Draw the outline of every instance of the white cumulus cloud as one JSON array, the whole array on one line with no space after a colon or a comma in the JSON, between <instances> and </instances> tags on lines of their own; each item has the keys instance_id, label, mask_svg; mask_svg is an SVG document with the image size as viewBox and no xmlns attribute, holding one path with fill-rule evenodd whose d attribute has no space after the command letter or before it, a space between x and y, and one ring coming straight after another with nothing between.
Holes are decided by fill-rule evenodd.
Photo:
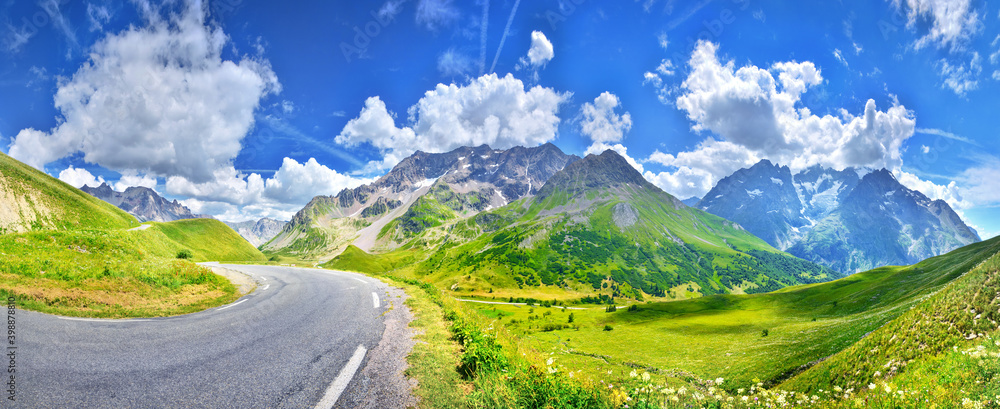
<instances>
[{"instance_id":1,"label":"white cumulus cloud","mask_svg":"<svg viewBox=\"0 0 1000 409\"><path fill-rule=\"evenodd\" d=\"M632 122L630 113L626 112L620 115L614 112L620 105L620 101L617 96L609 92L604 92L596 98L593 103L585 103L581 109L581 132L593 141L607 143L620 142L631 128Z\"/></svg>"},{"instance_id":2,"label":"white cumulus cloud","mask_svg":"<svg viewBox=\"0 0 1000 409\"><path fill-rule=\"evenodd\" d=\"M690 165L677 162L685 153L674 155L654 155L651 160L676 169L661 175L650 175L666 189L684 189L673 193L682 196L695 195L700 196L707 192L715 182L737 169L760 159L769 159L797 170L817 164L838 169L853 166L863 166L898 170L902 164L902 143L914 134L915 121L911 112L897 102L884 111L878 109L874 100L868 100L862 112L855 115L842 108L838 115L817 116L800 104L802 95L809 89L824 82L820 70L811 62L780 62L766 68L749 65L737 68L733 61L719 61L717 44L700 40L691 56L689 75L680 86L676 106L688 115L694 131L712 135L692 152ZM725 149L735 160L720 167L694 162L694 158L719 158L717 149Z\"/></svg>"},{"instance_id":3,"label":"white cumulus cloud","mask_svg":"<svg viewBox=\"0 0 1000 409\"><path fill-rule=\"evenodd\" d=\"M593 103L585 103L581 108L580 126L582 134L590 139L593 143L585 150L584 155L595 154L600 154L607 150L612 150L618 153L640 173L644 171L642 164L627 153L627 147L620 143L632 126L631 116L629 112L619 114L615 111L621 106L621 102L617 96L609 92L604 92L596 98Z\"/></svg>"},{"instance_id":4,"label":"white cumulus cloud","mask_svg":"<svg viewBox=\"0 0 1000 409\"><path fill-rule=\"evenodd\" d=\"M531 46L527 55L529 63L536 67L543 66L554 58L554 50L553 45L541 31L533 31L531 34Z\"/></svg>"},{"instance_id":5,"label":"white cumulus cloud","mask_svg":"<svg viewBox=\"0 0 1000 409\"><path fill-rule=\"evenodd\" d=\"M369 179L359 179L338 172L318 163L313 157L302 164L286 156L280 169L269 179L265 183L264 194L266 198L293 203L303 203L307 202L316 195L334 195L346 188L353 188L373 181Z\"/></svg>"},{"instance_id":6,"label":"white cumulus cloud","mask_svg":"<svg viewBox=\"0 0 1000 409\"><path fill-rule=\"evenodd\" d=\"M76 188L82 188L83 186L98 187L106 181L101 177L96 177L87 170L82 168L75 168L71 166L60 172L58 179Z\"/></svg>"},{"instance_id":7,"label":"white cumulus cloud","mask_svg":"<svg viewBox=\"0 0 1000 409\"><path fill-rule=\"evenodd\" d=\"M61 114L57 126L47 132L26 128L16 136L10 150L10 155L40 169L48 162L82 151L84 160L114 170L130 169L153 175L184 177L197 182L209 182L217 170L229 166L241 149L241 141L254 124L253 114L264 95L280 91L280 85L267 61L246 58L239 62L223 60L221 54L228 39L221 29L207 26L200 2L190 2L182 15L173 15L166 21L156 13L147 14L147 27L134 27L98 41L93 47L89 61L58 87L54 104Z\"/></svg>"},{"instance_id":8,"label":"white cumulus cloud","mask_svg":"<svg viewBox=\"0 0 1000 409\"><path fill-rule=\"evenodd\" d=\"M914 46L918 49L928 45L935 45L939 48L949 47L953 50L960 49L969 38L981 29L981 23L979 13L974 9L972 0L892 0L893 5L901 11L905 10L907 18L907 27L916 28L924 19L929 20L930 26L927 33L917 40Z\"/></svg>"},{"instance_id":9,"label":"white cumulus cloud","mask_svg":"<svg viewBox=\"0 0 1000 409\"><path fill-rule=\"evenodd\" d=\"M956 181L951 181L946 185L940 185L920 178L914 174L902 171L896 171L894 173L898 181L905 186L911 189L916 190L935 200L943 200L949 204L953 209L961 215L963 210L973 207L972 203L964 199L963 194L963 189L959 187Z\"/></svg>"},{"instance_id":10,"label":"white cumulus cloud","mask_svg":"<svg viewBox=\"0 0 1000 409\"><path fill-rule=\"evenodd\" d=\"M156 178L148 175L144 175L134 171L126 171L113 186L114 189L122 192L129 187L137 186L149 188L155 190L158 183Z\"/></svg>"},{"instance_id":11,"label":"white cumulus cloud","mask_svg":"<svg viewBox=\"0 0 1000 409\"><path fill-rule=\"evenodd\" d=\"M741 145L726 141L720 141L710 138L700 143L693 151L681 151L675 155L656 150L647 161L677 170L672 171L655 173L647 171L645 174L646 178L666 191L682 198L686 198L694 196L701 197L711 189L718 180L735 172L740 169L750 167L761 159L751 150Z\"/></svg>"},{"instance_id":12,"label":"white cumulus cloud","mask_svg":"<svg viewBox=\"0 0 1000 409\"><path fill-rule=\"evenodd\" d=\"M171 195L186 197L197 206L207 206L205 212L212 214L230 214L230 219L238 219L236 212L245 211L250 217L279 217L287 220L288 216L298 210L313 197L319 195L334 195L346 188L353 188L372 181L370 179L356 178L340 173L317 162L314 157L302 164L286 156L281 166L272 178L265 179L256 173L244 174L231 167L217 170L213 180L203 183L195 183L183 177L169 177L166 181L166 192Z\"/></svg>"},{"instance_id":13,"label":"white cumulus cloud","mask_svg":"<svg viewBox=\"0 0 1000 409\"><path fill-rule=\"evenodd\" d=\"M161 179L168 195L187 198L182 201L197 213L210 213L228 221L267 216L286 220L314 195L331 194L370 181L343 175L311 159L303 164L287 157L272 178L266 179L256 173L245 174L236 170L233 163L254 123L254 114L266 96L280 93L281 86L268 61L259 56L230 61L220 56L229 39L221 29L207 22L202 2L190 0L180 14L165 11L143 1L136 4L145 21L145 27L132 27L98 41L93 47L89 61L59 85L54 102L60 113L57 126L48 131L23 129L11 143L10 155L40 169L49 162L81 152L83 160L118 172L123 176L111 185L119 192L130 186L156 187ZM76 186L104 181L83 169L71 168L62 171L59 177ZM288 114L298 110L291 101L273 104Z\"/></svg>"},{"instance_id":14,"label":"white cumulus cloud","mask_svg":"<svg viewBox=\"0 0 1000 409\"><path fill-rule=\"evenodd\" d=\"M368 170L387 169L417 150L428 152L445 152L463 146L487 144L494 148L505 149L515 146L535 146L552 140L556 137L560 120L558 113L560 106L572 95L537 86L526 90L523 82L509 74L504 77L488 74L473 80L465 86L440 84L434 89L426 92L419 101L408 109L408 119L397 126L397 117L387 110L385 103L377 96L368 99L359 116L349 121L334 141L349 146L368 143L380 150L386 156L383 161L371 165Z\"/></svg>"}]
</instances>

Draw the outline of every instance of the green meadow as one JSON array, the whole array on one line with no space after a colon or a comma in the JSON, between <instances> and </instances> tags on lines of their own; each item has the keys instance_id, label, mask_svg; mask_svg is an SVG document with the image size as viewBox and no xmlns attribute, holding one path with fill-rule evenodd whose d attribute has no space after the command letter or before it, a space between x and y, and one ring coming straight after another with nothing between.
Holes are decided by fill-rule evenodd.
<instances>
[{"instance_id":1,"label":"green meadow","mask_svg":"<svg viewBox=\"0 0 1000 409\"><path fill-rule=\"evenodd\" d=\"M550 357L554 368L591 380L621 385L634 384L633 372L645 372L663 388L695 387L697 380L725 379L724 389L732 393L758 386L807 393L852 387L857 391L873 382L883 382L900 373L899 384L926 386L941 380L928 367L935 360L958 359L938 356L964 342L972 327L980 338L996 330L996 270L1000 240L994 239L907 267L885 267L827 283L791 287L773 293L750 295L720 295L682 301L620 305L611 313L607 306L585 305L554 306L465 303L494 325L499 325L536 350ZM924 374L903 372L904 362L921 362Z\"/></svg>"},{"instance_id":2,"label":"green meadow","mask_svg":"<svg viewBox=\"0 0 1000 409\"><path fill-rule=\"evenodd\" d=\"M233 301L241 295L228 280L193 262L199 261L264 262L264 256L220 221L200 219L167 223L156 223L144 230L78 230L74 231L44 230L0 236L0 295L16 297L22 308L61 315L114 318L175 315L194 312Z\"/></svg>"}]
</instances>

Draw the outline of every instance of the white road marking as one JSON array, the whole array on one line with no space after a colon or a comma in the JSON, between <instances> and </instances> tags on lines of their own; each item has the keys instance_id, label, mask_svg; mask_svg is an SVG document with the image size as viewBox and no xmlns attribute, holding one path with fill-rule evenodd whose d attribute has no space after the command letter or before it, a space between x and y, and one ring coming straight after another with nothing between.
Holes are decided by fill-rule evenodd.
<instances>
[{"instance_id":1,"label":"white road marking","mask_svg":"<svg viewBox=\"0 0 1000 409\"><path fill-rule=\"evenodd\" d=\"M57 316L57 318L65 320L75 321L92 322L110 323L121 322L139 322L150 321L145 319L95 319L83 318L67 317Z\"/></svg>"},{"instance_id":2,"label":"white road marking","mask_svg":"<svg viewBox=\"0 0 1000 409\"><path fill-rule=\"evenodd\" d=\"M265 285L262 289L261 287L261 291L266 291L269 287L269 285Z\"/></svg>"},{"instance_id":3,"label":"white road marking","mask_svg":"<svg viewBox=\"0 0 1000 409\"><path fill-rule=\"evenodd\" d=\"M218 310L222 310L233 307L247 301L247 299L243 299L243 300L237 302L223 307L218 308Z\"/></svg>"},{"instance_id":4,"label":"white road marking","mask_svg":"<svg viewBox=\"0 0 1000 409\"><path fill-rule=\"evenodd\" d=\"M377 293L373 292L372 293L374 308L376 308L376 309L380 307L380 301L378 297Z\"/></svg>"},{"instance_id":5,"label":"white road marking","mask_svg":"<svg viewBox=\"0 0 1000 409\"><path fill-rule=\"evenodd\" d=\"M352 273L349 273L337 270L333 270L319 269L323 273L344 277L357 281L364 284L370 284L369 282L363 279L356 277L356 274Z\"/></svg>"},{"instance_id":6,"label":"white road marking","mask_svg":"<svg viewBox=\"0 0 1000 409\"><path fill-rule=\"evenodd\" d=\"M340 372L337 377L329 387L323 397L314 408L318 409L331 409L336 403L340 396L346 388L359 368L367 351L363 345L360 344L344 368Z\"/></svg>"}]
</instances>

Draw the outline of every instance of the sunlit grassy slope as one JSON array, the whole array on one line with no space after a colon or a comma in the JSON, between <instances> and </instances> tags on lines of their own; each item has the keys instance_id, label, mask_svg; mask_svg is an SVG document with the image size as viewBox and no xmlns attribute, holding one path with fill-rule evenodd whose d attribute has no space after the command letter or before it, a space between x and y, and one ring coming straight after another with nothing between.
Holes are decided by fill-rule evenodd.
<instances>
[{"instance_id":1,"label":"sunlit grassy slope","mask_svg":"<svg viewBox=\"0 0 1000 409\"><path fill-rule=\"evenodd\" d=\"M22 308L68 315L102 317L129 317L171 315L196 311L233 300L240 295L229 281L192 262L206 260L241 262L263 262L265 257L231 229L216 220L204 219L155 224L144 230L128 231L140 225L136 219L123 211L0 153L0 228L0 293L4 298L14 296ZM182 252L192 255L188 260L177 259Z\"/></svg>"},{"instance_id":2,"label":"sunlit grassy slope","mask_svg":"<svg viewBox=\"0 0 1000 409\"><path fill-rule=\"evenodd\" d=\"M939 341L960 338L969 331L960 328L949 332L943 328L973 319L974 315L952 303L986 299L996 291L978 291L971 274L955 281L978 264L1000 252L1000 239L993 239L906 267L885 267L827 283L793 287L767 294L747 295L719 295L684 301L660 303L637 303L634 312L622 307L610 314L602 307L579 310L521 306L470 304L490 317L495 317L540 351L552 353L556 360L568 368L611 380L636 368L677 376L687 373L705 380L723 376L731 388L748 386L758 380L773 386L824 358L835 356L786 383L789 388L814 390L870 381L872 373L892 359L898 361L913 358L900 351L921 349L920 339L929 345L950 345ZM935 326L916 325L913 315L936 317ZM881 344L894 345L891 352L867 353ZM983 315L977 322L981 326L989 326L997 317ZM950 284L954 283L929 302L928 297Z\"/></svg>"},{"instance_id":3,"label":"sunlit grassy slope","mask_svg":"<svg viewBox=\"0 0 1000 409\"><path fill-rule=\"evenodd\" d=\"M185 249L191 250L194 261L205 261L262 262L266 261L264 255L238 234L222 222L214 219L189 219L163 223L152 223L152 227L142 231L140 237L146 238L150 251L155 251L160 255L171 256L176 255L178 251Z\"/></svg>"},{"instance_id":4,"label":"sunlit grassy slope","mask_svg":"<svg viewBox=\"0 0 1000 409\"><path fill-rule=\"evenodd\" d=\"M237 262L263 262L263 255L221 222L213 220L196 220L188 222L155 223L153 227L139 231L113 230L52 230L0 235L0 295L16 297L23 308L67 315L106 317L124 317L170 315L196 311L231 301L238 297L236 290L227 280L187 260L176 259L181 250L191 251L194 261L209 260Z\"/></svg>"},{"instance_id":5,"label":"sunlit grassy slope","mask_svg":"<svg viewBox=\"0 0 1000 409\"><path fill-rule=\"evenodd\" d=\"M896 319L875 331L855 344L784 383L781 387L809 392L835 386L859 388L870 383L888 380L901 373L906 374L895 382L907 388L934 386L955 392L962 388L947 383L960 383L961 377L933 373L933 362L947 361L947 354L974 344L984 336L997 333L1000 317L1000 238L971 246L980 253L942 256L931 260L941 264L956 263L964 274L937 293L904 312ZM980 254L992 255L984 261ZM992 386L1000 393L1000 383ZM908 367L914 364L913 371L907 371Z\"/></svg>"},{"instance_id":6,"label":"sunlit grassy slope","mask_svg":"<svg viewBox=\"0 0 1000 409\"><path fill-rule=\"evenodd\" d=\"M47 175L0 152L0 234L47 229L71 230L76 229L110 229L137 227L140 223L132 216L117 208L63 182Z\"/></svg>"}]
</instances>

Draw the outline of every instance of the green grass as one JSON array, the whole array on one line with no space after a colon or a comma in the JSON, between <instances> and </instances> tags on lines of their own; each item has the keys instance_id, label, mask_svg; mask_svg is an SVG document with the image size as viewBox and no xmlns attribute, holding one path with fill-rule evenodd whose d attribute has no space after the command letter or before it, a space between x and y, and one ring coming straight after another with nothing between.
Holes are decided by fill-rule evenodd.
<instances>
[{"instance_id":1,"label":"green grass","mask_svg":"<svg viewBox=\"0 0 1000 409\"><path fill-rule=\"evenodd\" d=\"M452 334L449 330L449 321L445 319L443 306L445 301L417 285L381 277L391 285L403 288L409 296L406 303L415 316L409 327L416 329L415 344L407 359L408 367L405 375L417 381L417 387L413 392L420 401L419 408L430 409L449 409L466 407L466 391L473 387L460 376L457 370L462 348L452 340Z\"/></svg>"},{"instance_id":2,"label":"green grass","mask_svg":"<svg viewBox=\"0 0 1000 409\"><path fill-rule=\"evenodd\" d=\"M329 262L322 266L326 268L339 269L344 269L369 274L373 274L392 271L396 269L410 265L422 256L421 252L410 247L391 253L385 256L378 256L367 253L353 245L349 245L341 254Z\"/></svg>"},{"instance_id":3,"label":"green grass","mask_svg":"<svg viewBox=\"0 0 1000 409\"><path fill-rule=\"evenodd\" d=\"M23 308L62 315L113 318L161 316L189 313L231 302L239 297L239 292L228 280L196 265L191 261L265 262L264 256L223 223L208 219L189 220L167 223L153 223L152 227L139 231L126 231L139 225L136 219L123 211L0 153L0 195L8 195L0 205L4 219L0 220L0 291L5 297L14 296ZM182 255L190 255L187 259L178 259Z\"/></svg>"},{"instance_id":4,"label":"green grass","mask_svg":"<svg viewBox=\"0 0 1000 409\"><path fill-rule=\"evenodd\" d=\"M662 374L681 371L702 379L726 378L730 388L748 387L758 381L772 386L793 375L802 367L851 347L867 334L902 316L928 296L953 281L981 261L1000 252L1000 239L964 248L910 267L891 267L858 274L833 282L788 288L778 292L758 295L723 295L666 303L636 303L637 312L622 308L608 314L602 306L579 311L539 307L475 304L468 306L482 311L485 317L505 316L497 321L537 350L552 354L564 365L592 377L621 382L623 376L636 367ZM835 381L802 381L815 388L795 387L802 390L830 389ZM843 356L866 359L860 348ZM857 370L858 361L851 361L843 367ZM569 312L574 313L574 324L567 323ZM817 367L822 368L837 361L832 359ZM969 287L957 294L975 293ZM613 326L613 331L603 331L606 325ZM801 376L820 370L814 368ZM566 324L568 328L551 330Z\"/></svg>"},{"instance_id":5,"label":"green grass","mask_svg":"<svg viewBox=\"0 0 1000 409\"><path fill-rule=\"evenodd\" d=\"M15 297L24 309L71 316L114 318L165 316L195 312L239 299L239 292L228 280L188 261L174 258L177 253L163 252L166 247L150 241L150 235L142 232L88 230L84 231L42 231L0 235L0 295Z\"/></svg>"},{"instance_id":6,"label":"green grass","mask_svg":"<svg viewBox=\"0 0 1000 409\"><path fill-rule=\"evenodd\" d=\"M57 229L118 229L138 226L138 221L132 216L114 206L93 197L57 179L51 177L0 152L0 196L7 194L10 200L0 205L8 211L2 213L18 215L13 219L0 219L0 234L34 230ZM24 200L24 207L19 204L20 200Z\"/></svg>"},{"instance_id":7,"label":"green grass","mask_svg":"<svg viewBox=\"0 0 1000 409\"><path fill-rule=\"evenodd\" d=\"M997 330L1000 308L1000 238L972 245L908 267L885 267L827 283L789 287L773 293L750 295L722 295L675 302L629 304L609 313L600 305L577 311L560 307L460 304L429 283L406 279L408 292L429 297L450 324L452 335L462 350L459 358L444 353L435 359L411 356L411 373L431 379L429 393L464 397L462 403L452 400L444 406L498 408L529 407L657 408L782 406L828 408L922 408L997 407L1000 403L1000 341ZM437 336L427 338L430 347L447 351L451 344L441 336L441 322L437 320ZM425 302L410 304L419 312L432 304ZM456 372L466 377L466 383L453 381ZM455 392L471 384L469 393Z\"/></svg>"},{"instance_id":8,"label":"green grass","mask_svg":"<svg viewBox=\"0 0 1000 409\"><path fill-rule=\"evenodd\" d=\"M172 257L182 250L190 250L193 254L192 260L197 262L206 261L237 262L264 262L268 259L259 251L225 224L215 219L190 219L164 223L152 223L152 227L138 232L141 237L147 238L149 251L163 257Z\"/></svg>"},{"instance_id":9,"label":"green grass","mask_svg":"<svg viewBox=\"0 0 1000 409\"><path fill-rule=\"evenodd\" d=\"M834 385L853 387L890 379L912 362L932 359L952 348L965 347L970 341L997 331L1000 309L996 303L1000 296L1000 241L995 239L978 245L998 254L984 261L979 258L970 258L964 265L972 264L976 266L964 270L969 271L932 297L908 310L898 318L884 326L842 352L833 356L783 384L784 388L809 392L821 388L829 389Z\"/></svg>"},{"instance_id":10,"label":"green grass","mask_svg":"<svg viewBox=\"0 0 1000 409\"><path fill-rule=\"evenodd\" d=\"M530 349L501 327L487 324L474 312L429 284L407 279L389 279L390 283L403 286L411 298L408 303L418 317L411 325L423 332L408 359L410 367L406 373L419 381L415 393L422 398L420 407L425 408L611 408L601 389L564 373L553 372L545 357Z\"/></svg>"}]
</instances>

